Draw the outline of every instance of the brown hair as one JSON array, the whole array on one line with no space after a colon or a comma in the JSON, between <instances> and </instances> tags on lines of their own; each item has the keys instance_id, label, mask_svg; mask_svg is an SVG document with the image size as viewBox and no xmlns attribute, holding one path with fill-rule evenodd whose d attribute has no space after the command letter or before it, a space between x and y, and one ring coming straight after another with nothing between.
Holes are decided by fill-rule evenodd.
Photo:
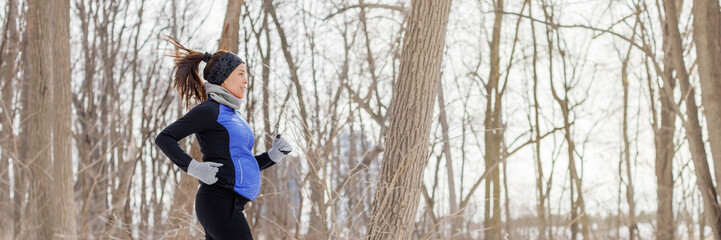
<instances>
[{"instance_id":1,"label":"brown hair","mask_svg":"<svg viewBox=\"0 0 721 240\"><path fill-rule=\"evenodd\" d=\"M198 101L204 101L208 99L203 83L198 75L199 65L203 60L205 53L186 48L182 45L173 37L166 35L165 39L173 45L175 49L171 54L166 55L174 58L175 65L173 69L173 88L177 90L181 97L181 101L184 101L188 107L192 98ZM204 66L203 77L208 76L212 67L227 51L223 50L219 50L212 54L205 67Z\"/></svg>"}]
</instances>

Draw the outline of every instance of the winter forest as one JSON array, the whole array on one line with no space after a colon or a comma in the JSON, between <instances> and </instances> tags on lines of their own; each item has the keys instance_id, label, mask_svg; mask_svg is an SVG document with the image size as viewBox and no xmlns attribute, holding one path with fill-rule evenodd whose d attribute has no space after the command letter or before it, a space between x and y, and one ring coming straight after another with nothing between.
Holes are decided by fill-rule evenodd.
<instances>
[{"instance_id":1,"label":"winter forest","mask_svg":"<svg viewBox=\"0 0 721 240\"><path fill-rule=\"evenodd\" d=\"M349 1L229 0L0 0L0 239L203 239L204 233L193 208L199 181L179 168L152 142L161 130L184 115L197 101L186 105L173 87L173 61L167 35L194 51L213 52L222 49L238 54L247 64L248 90L239 108L255 135L253 150L257 155L268 150L275 134L282 134L295 149L281 162L263 171L259 197L245 206L244 213L256 239L721 239L721 10L718 0L358 0ZM204 156L194 134L178 143L195 160Z\"/></svg>"}]
</instances>

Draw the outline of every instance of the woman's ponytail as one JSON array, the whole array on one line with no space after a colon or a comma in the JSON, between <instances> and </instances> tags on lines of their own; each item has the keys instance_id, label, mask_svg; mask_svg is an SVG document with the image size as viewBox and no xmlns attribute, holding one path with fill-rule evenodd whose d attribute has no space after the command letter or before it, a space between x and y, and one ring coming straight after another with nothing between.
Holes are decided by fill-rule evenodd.
<instances>
[{"instance_id":1,"label":"woman's ponytail","mask_svg":"<svg viewBox=\"0 0 721 240\"><path fill-rule=\"evenodd\" d=\"M186 107L190 105L190 99L192 98L198 101L204 101L208 98L202 81L199 75L199 64L203 61L205 54L185 47L172 37L166 35L165 39L175 46L175 50L169 56L174 58L175 65L173 69L173 88L177 90L181 97L181 101L185 101Z\"/></svg>"}]
</instances>

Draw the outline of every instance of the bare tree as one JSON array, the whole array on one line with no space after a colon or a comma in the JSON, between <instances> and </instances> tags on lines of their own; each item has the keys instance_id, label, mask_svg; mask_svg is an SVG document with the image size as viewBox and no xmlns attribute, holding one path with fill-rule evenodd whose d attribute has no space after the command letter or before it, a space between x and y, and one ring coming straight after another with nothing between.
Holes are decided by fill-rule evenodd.
<instances>
[{"instance_id":1,"label":"bare tree","mask_svg":"<svg viewBox=\"0 0 721 240\"><path fill-rule=\"evenodd\" d=\"M312 211L310 222L310 228L307 236L310 238L327 238L328 233L326 207L327 209L324 190L325 185L322 174L325 163L319 155L319 146L313 143L312 135L314 136L310 120L311 116L308 112L308 108L304 96L302 86L298 72L298 66L291 52L291 43L289 41L276 13L276 9L272 2L268 2L265 6L273 20L281 44L281 48L290 73L290 80L292 81L296 96L299 113L300 126L304 142L307 144L307 149L303 149L310 169L309 172L310 196Z\"/></svg>"},{"instance_id":2,"label":"bare tree","mask_svg":"<svg viewBox=\"0 0 721 240\"><path fill-rule=\"evenodd\" d=\"M439 70L442 57L442 51L445 41L445 33L451 0L429 2L412 0L407 30L405 34L399 76L393 90L393 107L389 111L390 124L386 142L386 153L383 158L380 180L377 186L371 213L371 220L366 238L373 239L410 239L410 227L415 215L420 193L419 188L427 158L430 119L440 74ZM389 199L404 199L402 203Z\"/></svg>"},{"instance_id":3,"label":"bare tree","mask_svg":"<svg viewBox=\"0 0 721 240\"><path fill-rule=\"evenodd\" d=\"M486 131L484 131L485 163L486 171L490 173L485 182L484 221L484 227L489 230L484 232L485 239L501 239L501 208L500 204L501 200L500 173L498 169L491 166L499 164L501 160L501 150L504 132L502 118L502 96L504 88L499 85L500 75L500 59L499 52L501 28L503 19L504 0L498 0L494 2L494 16L495 16L490 47L490 55L491 62L489 75L487 84L485 84L486 106L484 125Z\"/></svg>"},{"instance_id":4,"label":"bare tree","mask_svg":"<svg viewBox=\"0 0 721 240\"><path fill-rule=\"evenodd\" d=\"M72 95L71 86L70 27L70 0L65 0L53 1L52 10L53 36L51 41L53 66L52 81L52 94L53 134L53 161L52 174L54 179L51 193L56 202L50 208L56 218L52 219L58 227L54 229L55 237L59 236L72 239L77 238L76 227L76 213L73 176L72 139L71 124L72 118L71 99Z\"/></svg>"},{"instance_id":5,"label":"bare tree","mask_svg":"<svg viewBox=\"0 0 721 240\"><path fill-rule=\"evenodd\" d=\"M119 142L113 134L117 129L111 127L117 124L113 119L116 112L112 111L119 100L119 94L114 90L120 81L113 76L113 69L118 68L120 40L122 32L116 34L106 30L114 27L120 22L119 15L123 7L127 6L128 2L119 1L111 2L95 2L87 0L79 0L74 3L81 24L80 28L83 35L88 37L82 38L81 47L81 58L83 62L83 77L79 83L81 91L73 93L73 103L78 121L76 122L77 130L73 135L77 144L76 147L80 157L78 165L77 180L75 184L76 201L79 212L79 238L87 238L96 234L102 234L103 230L107 225L103 221L96 221L107 214L110 198L108 194L112 179L110 173L112 172L111 163L115 157L112 150Z\"/></svg>"},{"instance_id":6,"label":"bare tree","mask_svg":"<svg viewBox=\"0 0 721 240\"><path fill-rule=\"evenodd\" d=\"M633 177L631 168L630 147L631 146L628 135L628 120L629 90L628 67L628 63L631 53L632 47L630 44L622 61L621 77L621 81L623 89L623 112L622 127L623 149L621 153L621 157L620 162L625 163L626 177L626 196L629 209L628 214L627 226L629 230L629 239L636 239L638 232L636 220L636 215L634 195Z\"/></svg>"},{"instance_id":7,"label":"bare tree","mask_svg":"<svg viewBox=\"0 0 721 240\"><path fill-rule=\"evenodd\" d=\"M675 227L673 211L673 190L674 186L673 171L674 144L673 140L676 127L676 111L672 93L676 87L676 81L672 76L672 60L669 54L665 55L663 59L664 65L664 69L656 74L660 75L663 81L659 81L664 85L658 87L658 98L654 89L652 68L648 65L650 61L655 62L655 56L650 56L646 55L645 60L646 77L648 84L652 118L651 126L654 133L655 161L655 172L657 183L657 226L656 237L659 239L675 239ZM640 27L641 36L645 39L648 31L642 23ZM668 38L663 38L664 49L668 48ZM636 4L636 10L642 9L640 4ZM636 17L640 23L640 10ZM656 107L656 102L660 102L660 107Z\"/></svg>"},{"instance_id":8,"label":"bare tree","mask_svg":"<svg viewBox=\"0 0 721 240\"><path fill-rule=\"evenodd\" d=\"M589 239L590 236L588 216L586 212L585 201L583 196L582 179L576 166L576 158L577 152L575 142L573 138L572 129L571 115L576 107L583 103L583 101L575 102L571 102L569 98L569 93L575 84L573 83L574 79L569 78L568 74L563 74L559 77L562 81L560 95L555 86L553 59L555 49L562 53L560 56L563 64L560 66L563 73L567 72L567 54L565 54L561 44L562 39L560 37L557 29L547 25L546 30L546 36L548 45L549 67L549 76L550 88L553 98L560 108L563 118L564 137L567 147L566 153L568 156L568 165L570 188L571 218L570 217L571 233L571 239L576 239L577 237L579 222L581 225L581 232L584 239ZM545 20L550 23L556 22L554 6L543 1L543 9Z\"/></svg>"},{"instance_id":9,"label":"bare tree","mask_svg":"<svg viewBox=\"0 0 721 240\"><path fill-rule=\"evenodd\" d=\"M676 73L676 77L680 84L682 96L682 100L685 104L685 116L681 115L683 120L683 125L685 130L694 164L697 180L697 185L703 197L705 217L715 237L721 237L721 208L718 203L716 190L712 181L702 135L702 130L699 122L698 111L698 107L695 101L695 92L689 81L689 75L683 59L683 48L678 26L678 15L676 3L670 0L663 0L663 6L665 13L665 19L664 38L668 40L668 46L664 48L665 54L671 56L673 69ZM681 113L677 109L677 114Z\"/></svg>"},{"instance_id":10,"label":"bare tree","mask_svg":"<svg viewBox=\"0 0 721 240\"><path fill-rule=\"evenodd\" d=\"M534 21L529 21L531 28L531 33L533 47L532 64L533 88L533 122L531 123L533 131L536 135L532 137L535 141L535 150L534 154L535 166L537 172L536 183L537 200L536 209L538 220L538 226L539 230L538 235L539 239L553 239L552 231L547 230L547 228L551 219L546 216L547 210L550 216L550 210L546 209L546 204L550 204L548 201L550 197L550 189L552 185L553 175L553 170L549 175L548 180L545 179L543 169L543 164L541 160L541 146L540 113L540 107L538 87L539 83L538 70L538 46L536 38L535 26ZM529 3L529 16L533 18L533 5ZM555 160L553 162L555 165Z\"/></svg>"},{"instance_id":11,"label":"bare tree","mask_svg":"<svg viewBox=\"0 0 721 240\"><path fill-rule=\"evenodd\" d=\"M721 98L718 97L721 92L721 68L717 67L718 60L721 59L721 27L721 14L719 6L719 1L709 0L694 0L692 9L693 15L693 37L697 54L698 74L702 89L701 93L704 112L706 119L710 148L713 158L716 181L717 193L721 185Z\"/></svg>"},{"instance_id":12,"label":"bare tree","mask_svg":"<svg viewBox=\"0 0 721 240\"><path fill-rule=\"evenodd\" d=\"M241 9L244 4L244 0L229 0L227 4L226 11L225 19L223 25L222 31L222 35L219 41L219 49L225 49L232 52L238 52L239 41L240 17Z\"/></svg>"},{"instance_id":13,"label":"bare tree","mask_svg":"<svg viewBox=\"0 0 721 240\"><path fill-rule=\"evenodd\" d=\"M719 98L721 71L715 62L721 55L721 11L717 0L645 0L578 3L565 1L472 1L468 2L432 1L254 1L234 0L218 2L172 0L152 7L145 1L64 0L60 1L7 0L0 17L0 238L29 239L64 238L95 239L194 239L204 232L192 213L197 181L178 170L149 140L164 125L186 111L167 82L170 66L162 51L168 46L158 37L168 33L191 44L214 47L244 54L250 79L244 112L256 132L255 151L269 149L274 132L282 133L298 147L290 159L264 172L261 196L244 210L255 237L273 239L385 239L558 238L701 239L719 236L721 208L718 201L721 178L721 114ZM597 156L617 164L617 182L595 185ZM535 178L515 178L517 171L514 160L534 167ZM193 137L179 143L194 158L201 159L201 149ZM600 199L613 199L617 205L599 205L599 190L617 184L618 191ZM606 47L609 37L619 61L594 54ZM609 85L614 91L605 94L597 85L609 79L620 82ZM535 199L515 198L519 192L530 196L530 184L534 184ZM617 141L595 134L610 126L603 136L620 134ZM605 106L596 105L610 96L618 100ZM617 155L596 152L605 149L621 149ZM657 202L652 211L639 202ZM220 39L202 33L222 31ZM577 54L591 44L590 55ZM647 182L650 172L654 168L655 182ZM589 98L578 99L584 86ZM595 156L583 158L589 148ZM574 17L578 12L592 21ZM587 123L604 121L589 128Z\"/></svg>"},{"instance_id":14,"label":"bare tree","mask_svg":"<svg viewBox=\"0 0 721 240\"><path fill-rule=\"evenodd\" d=\"M438 81L438 91L437 96L438 106L440 111L439 120L442 130L443 154L445 157L447 176L447 181L449 192L449 199L450 213L453 215L459 212L457 199L455 191L456 187L454 178L456 177L453 170L453 158L452 158L450 146L448 118L445 110L446 106L443 91L443 86L441 81ZM451 220L451 234L452 236L461 231L462 216L453 216ZM432 212L433 207L429 208ZM436 167L440 169L440 166Z\"/></svg>"},{"instance_id":15,"label":"bare tree","mask_svg":"<svg viewBox=\"0 0 721 240\"><path fill-rule=\"evenodd\" d=\"M15 0L10 0L6 3L7 9L3 29L2 43L0 43L0 92L2 97L0 97L0 149L2 149L2 155L0 155L0 189L0 233L0 238L11 239L15 233L13 225L15 224L14 211L15 206L12 201L10 194L12 190L10 182L10 158L12 157L13 161L17 161L17 152L15 148L16 135L13 131L15 125L14 121L17 109L12 102L14 97L19 94L12 90L18 85L16 75L18 55L20 48L20 33L16 26L17 22L21 21L22 14L18 14L18 4ZM21 198L16 195L15 199ZM17 183L15 189L19 188ZM17 180L17 172L15 177Z\"/></svg>"},{"instance_id":16,"label":"bare tree","mask_svg":"<svg viewBox=\"0 0 721 240\"><path fill-rule=\"evenodd\" d=\"M51 5L35 1L29 1L27 30L28 36L28 62L30 79L27 104L22 113L28 119L22 122L22 142L27 146L21 153L29 169L31 190L29 194L29 201L25 216L27 216L25 231L20 233L20 238L51 239L57 235L75 237L74 212L75 212L72 188L72 174L69 144L65 138L69 137L67 125L70 123L69 112L66 108L53 108L53 101L57 101L68 106L70 77L69 52L69 1L54 2L58 5ZM45 133L49 127L55 139ZM54 22L52 29L46 22ZM52 130L60 127L66 128L58 131ZM53 154L57 162L53 162Z\"/></svg>"},{"instance_id":17,"label":"bare tree","mask_svg":"<svg viewBox=\"0 0 721 240\"><path fill-rule=\"evenodd\" d=\"M254 117L254 104L247 104L248 121L258 122L253 120L258 119L262 120L263 128L263 133L254 147L257 151L263 151L258 149L259 143L263 143L263 147L267 149L272 146L273 131L271 127L278 128L277 124L271 123L271 91L270 87L271 77L271 60L273 56L269 24L269 9L271 1L263 0L256 17L247 2L243 3L248 14L244 14L250 29L245 29L247 37L245 51L247 56L251 52L257 53L260 57L260 61L248 64L255 66L260 65L262 70L260 76L251 72L251 82L248 88L249 92L254 92L259 86L262 93L261 103L262 114L260 118ZM292 213L287 206L290 197L285 194L275 194L288 192L286 187L287 177L282 175L284 165L280 164L263 171L261 190L262 195L272 195L273 197L265 198L261 201L254 202L253 208L247 210L248 216L252 221L252 228L255 233L262 233L266 237L273 239L290 235L287 231L293 227L290 221ZM255 38L255 48L247 46L251 37ZM262 85L258 85L256 81L262 81ZM269 212L261 216L261 212ZM273 112L281 115L283 113Z\"/></svg>"}]
</instances>

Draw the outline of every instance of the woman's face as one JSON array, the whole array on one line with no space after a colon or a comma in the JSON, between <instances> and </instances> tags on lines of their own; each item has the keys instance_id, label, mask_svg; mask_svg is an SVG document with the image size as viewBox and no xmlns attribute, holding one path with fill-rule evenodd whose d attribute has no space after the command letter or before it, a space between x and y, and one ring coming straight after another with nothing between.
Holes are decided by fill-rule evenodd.
<instances>
[{"instance_id":1,"label":"woman's face","mask_svg":"<svg viewBox=\"0 0 721 240\"><path fill-rule=\"evenodd\" d=\"M248 81L246 76L247 74L245 63L243 63L236 67L233 71L226 79L221 85L223 87L230 91L235 97L242 99L245 94Z\"/></svg>"}]
</instances>

